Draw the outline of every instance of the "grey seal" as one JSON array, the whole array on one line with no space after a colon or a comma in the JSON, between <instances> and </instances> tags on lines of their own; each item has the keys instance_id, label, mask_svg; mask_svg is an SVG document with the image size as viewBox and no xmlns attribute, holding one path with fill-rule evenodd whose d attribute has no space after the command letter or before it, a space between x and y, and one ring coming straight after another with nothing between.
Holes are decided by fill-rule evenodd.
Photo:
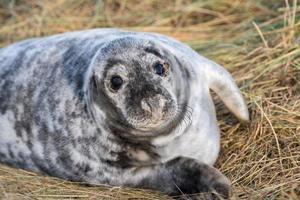
<instances>
[{"instance_id":1,"label":"grey seal","mask_svg":"<svg viewBox=\"0 0 300 200\"><path fill-rule=\"evenodd\" d=\"M0 161L15 166L74 181L81 181L92 184L105 184L155 189L173 195L206 192L216 192L226 198L229 196L230 186L228 179L212 166L218 157L220 143L220 139L213 101L210 95L210 89L216 92L232 112L241 120L248 120L248 110L241 94L229 73L221 66L198 54L186 45L172 38L155 33L132 32L115 29L93 29L25 40L0 49Z\"/></svg>"}]
</instances>

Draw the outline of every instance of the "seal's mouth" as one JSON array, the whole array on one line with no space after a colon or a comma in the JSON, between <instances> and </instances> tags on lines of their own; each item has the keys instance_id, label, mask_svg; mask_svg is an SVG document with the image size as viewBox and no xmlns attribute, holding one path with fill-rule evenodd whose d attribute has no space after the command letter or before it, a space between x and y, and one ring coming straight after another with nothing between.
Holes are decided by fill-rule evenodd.
<instances>
[{"instance_id":1,"label":"seal's mouth","mask_svg":"<svg viewBox=\"0 0 300 200\"><path fill-rule=\"evenodd\" d=\"M168 134L176 129L180 130L184 130L187 126L188 128L192 122L193 110L192 108L187 105L177 105L176 108L175 112L172 114L165 125L160 127L160 134Z\"/></svg>"},{"instance_id":2,"label":"seal's mouth","mask_svg":"<svg viewBox=\"0 0 300 200\"><path fill-rule=\"evenodd\" d=\"M142 116L145 116L143 117L139 117L139 119L138 120L132 119L128 120L128 122L134 129L144 131L150 131L159 127L163 126L163 124L165 124L169 121L169 117L164 115L164 113L156 114L152 115L148 113Z\"/></svg>"},{"instance_id":3,"label":"seal's mouth","mask_svg":"<svg viewBox=\"0 0 300 200\"><path fill-rule=\"evenodd\" d=\"M161 113L157 115L160 117L156 116L152 118L142 118L138 120L133 120L129 121L132 127L138 131L142 131L145 135L150 134L150 135L154 134L156 135L167 134L178 128L180 129L184 129L184 127L189 127L192 122L192 117L193 109L190 107L186 105L176 105L172 112Z\"/></svg>"}]
</instances>

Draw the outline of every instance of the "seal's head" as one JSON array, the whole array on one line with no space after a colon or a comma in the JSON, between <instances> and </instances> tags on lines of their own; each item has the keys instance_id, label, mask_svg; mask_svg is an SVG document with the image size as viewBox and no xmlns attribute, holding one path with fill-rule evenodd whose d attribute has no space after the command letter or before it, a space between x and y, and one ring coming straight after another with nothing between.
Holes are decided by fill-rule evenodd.
<instances>
[{"instance_id":1,"label":"seal's head","mask_svg":"<svg viewBox=\"0 0 300 200\"><path fill-rule=\"evenodd\" d=\"M116 39L110 42L100 49L96 58L93 64L93 96L94 102L104 110L108 120L112 120L118 124L135 130L144 131L148 131L161 130L174 124L174 120L178 119L185 112L182 112L186 101L188 89L184 87L186 75L181 72L185 70L180 70L181 65L177 59L165 48L151 41L143 39L131 37L125 37L120 39Z\"/></svg>"}]
</instances>

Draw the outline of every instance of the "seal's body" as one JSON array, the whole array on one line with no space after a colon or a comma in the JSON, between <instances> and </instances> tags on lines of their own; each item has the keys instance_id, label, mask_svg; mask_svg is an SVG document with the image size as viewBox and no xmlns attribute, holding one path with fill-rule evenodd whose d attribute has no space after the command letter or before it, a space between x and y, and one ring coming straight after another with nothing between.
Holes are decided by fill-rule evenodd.
<instances>
[{"instance_id":1,"label":"seal's body","mask_svg":"<svg viewBox=\"0 0 300 200\"><path fill-rule=\"evenodd\" d=\"M224 195L228 194L229 183L215 168L210 167L216 160L219 150L219 134L213 102L209 93L210 88L216 92L230 109L242 120L248 120L248 112L242 97L228 72L213 62L199 55L187 46L173 39L154 33L142 33L130 32L113 29L95 29L21 41L0 50L0 161L15 166L76 181L122 185L158 189L170 194L187 193L216 190Z\"/></svg>"}]
</instances>

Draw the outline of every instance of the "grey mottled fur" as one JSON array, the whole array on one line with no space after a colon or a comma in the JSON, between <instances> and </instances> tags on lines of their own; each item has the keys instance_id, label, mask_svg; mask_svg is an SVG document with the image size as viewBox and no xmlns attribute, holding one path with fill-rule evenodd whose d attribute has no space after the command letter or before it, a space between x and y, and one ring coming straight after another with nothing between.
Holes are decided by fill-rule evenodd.
<instances>
[{"instance_id":1,"label":"grey mottled fur","mask_svg":"<svg viewBox=\"0 0 300 200\"><path fill-rule=\"evenodd\" d=\"M143 33L129 32L113 29L97 29L61 34L48 37L25 40L0 49L0 161L14 166L32 170L74 181L130 186L155 189L176 195L183 193L187 194L210 191L216 191L228 198L230 186L229 181L216 169L211 166L216 160L219 150L219 133L213 104L209 92L210 88L216 91L228 107L242 120L247 120L248 116L247 109L237 87L228 73L221 67L196 53L185 45L168 37L153 33ZM119 91L112 91L110 84L111 77L116 74L122 76L124 83ZM154 73L153 65L158 62L169 68L163 77Z\"/></svg>"}]
</instances>

